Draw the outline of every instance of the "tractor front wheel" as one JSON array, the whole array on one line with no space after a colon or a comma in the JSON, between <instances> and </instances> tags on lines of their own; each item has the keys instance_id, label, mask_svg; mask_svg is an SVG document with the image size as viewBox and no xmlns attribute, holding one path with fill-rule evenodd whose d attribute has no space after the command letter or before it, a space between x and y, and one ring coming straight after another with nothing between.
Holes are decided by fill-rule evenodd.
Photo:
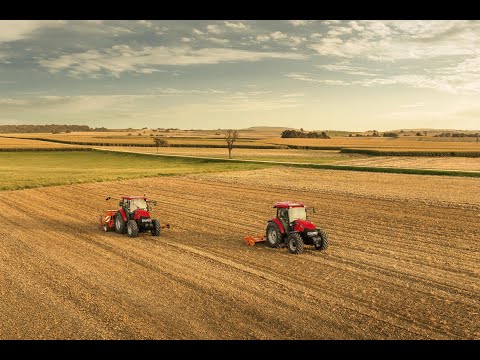
<instances>
[{"instance_id":1,"label":"tractor front wheel","mask_svg":"<svg viewBox=\"0 0 480 360\"><path fill-rule=\"evenodd\" d=\"M152 221L153 227L151 231L152 236L160 236L161 229L160 222L157 220L155 219Z\"/></svg>"},{"instance_id":2,"label":"tractor front wheel","mask_svg":"<svg viewBox=\"0 0 480 360\"><path fill-rule=\"evenodd\" d=\"M279 248L281 245L282 239L282 235L278 227L275 223L271 222L267 225L266 234L266 239L269 246L273 248Z\"/></svg>"},{"instance_id":3,"label":"tractor front wheel","mask_svg":"<svg viewBox=\"0 0 480 360\"><path fill-rule=\"evenodd\" d=\"M328 248L329 244L329 240L327 234L324 230L320 229L318 229L318 234L320 238L320 242L314 246L318 250L325 250Z\"/></svg>"},{"instance_id":4,"label":"tractor front wheel","mask_svg":"<svg viewBox=\"0 0 480 360\"><path fill-rule=\"evenodd\" d=\"M135 220L129 220L127 224L127 232L129 237L137 237L139 232L138 226Z\"/></svg>"},{"instance_id":5,"label":"tractor front wheel","mask_svg":"<svg viewBox=\"0 0 480 360\"><path fill-rule=\"evenodd\" d=\"M122 234L126 233L126 223L123 218L120 212L117 212L115 216L115 230L117 233Z\"/></svg>"},{"instance_id":6,"label":"tractor front wheel","mask_svg":"<svg viewBox=\"0 0 480 360\"><path fill-rule=\"evenodd\" d=\"M299 233L291 233L288 237L287 241L288 245L288 248L291 254L300 254L303 252L304 248L304 243Z\"/></svg>"}]
</instances>

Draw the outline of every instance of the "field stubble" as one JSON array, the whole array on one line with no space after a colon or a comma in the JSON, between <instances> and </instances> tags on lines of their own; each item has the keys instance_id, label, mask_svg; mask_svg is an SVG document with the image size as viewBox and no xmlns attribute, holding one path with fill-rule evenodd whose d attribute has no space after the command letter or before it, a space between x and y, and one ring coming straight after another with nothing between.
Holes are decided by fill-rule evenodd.
<instances>
[{"instance_id":1,"label":"field stubble","mask_svg":"<svg viewBox=\"0 0 480 360\"><path fill-rule=\"evenodd\" d=\"M129 180L99 184L86 184L0 193L9 226L0 228L0 324L0 338L251 339L479 339L479 213L478 186L479 180L388 174L369 174L293 169L268 169L246 172ZM272 202L284 199L298 199L318 209L311 219L327 230L331 238L331 246L325 253L308 249L300 256L291 255L284 249L272 249L260 244L251 248L242 241L243 235L264 231L265 221L273 215ZM105 208L104 195L131 193L134 188L160 201L154 212L161 220L174 226L156 239L145 233L135 240L123 235L101 232L96 224L97 216Z\"/></svg>"}]
</instances>

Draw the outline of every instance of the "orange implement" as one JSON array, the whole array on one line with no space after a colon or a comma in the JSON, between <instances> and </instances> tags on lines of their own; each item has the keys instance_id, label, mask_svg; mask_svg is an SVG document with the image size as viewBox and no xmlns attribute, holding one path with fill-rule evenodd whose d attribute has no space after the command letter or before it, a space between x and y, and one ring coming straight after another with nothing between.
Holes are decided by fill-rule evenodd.
<instances>
[{"instance_id":1,"label":"orange implement","mask_svg":"<svg viewBox=\"0 0 480 360\"><path fill-rule=\"evenodd\" d=\"M250 236L245 236L244 239L247 244L253 246L258 242L264 242L265 240L265 235L257 234L258 235Z\"/></svg>"}]
</instances>

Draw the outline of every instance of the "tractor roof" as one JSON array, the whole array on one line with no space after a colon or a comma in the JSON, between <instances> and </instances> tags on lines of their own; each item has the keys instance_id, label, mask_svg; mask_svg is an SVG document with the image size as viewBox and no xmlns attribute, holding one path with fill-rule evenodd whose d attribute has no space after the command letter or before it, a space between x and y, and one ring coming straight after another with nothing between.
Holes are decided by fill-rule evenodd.
<instances>
[{"instance_id":1,"label":"tractor roof","mask_svg":"<svg viewBox=\"0 0 480 360\"><path fill-rule=\"evenodd\" d=\"M276 202L273 207L276 208L288 208L301 207L305 207L304 203L300 202L288 201L284 201L280 202Z\"/></svg>"},{"instance_id":2,"label":"tractor roof","mask_svg":"<svg viewBox=\"0 0 480 360\"><path fill-rule=\"evenodd\" d=\"M147 200L147 197L145 196L122 196L122 199L130 200L135 199L142 199Z\"/></svg>"}]
</instances>

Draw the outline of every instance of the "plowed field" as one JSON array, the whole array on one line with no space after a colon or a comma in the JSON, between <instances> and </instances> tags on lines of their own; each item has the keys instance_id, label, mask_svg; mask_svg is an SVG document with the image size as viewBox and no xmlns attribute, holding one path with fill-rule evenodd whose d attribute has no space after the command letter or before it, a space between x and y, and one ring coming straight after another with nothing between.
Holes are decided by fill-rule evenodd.
<instances>
[{"instance_id":1,"label":"plowed field","mask_svg":"<svg viewBox=\"0 0 480 360\"><path fill-rule=\"evenodd\" d=\"M162 177L0 192L3 223L0 229L0 339L372 339L480 339L480 270L480 183L478 179L294 169L279 168L208 175ZM300 200L318 209L310 218L328 231L331 246L323 253L308 247L302 255L291 255L285 249L270 249L262 243L250 248L242 241L243 235L264 231L266 219L273 216L272 202L290 199ZM156 238L144 233L134 239L114 233L101 232L96 222L100 212L106 208L104 195L145 193L159 202L152 214L174 227Z\"/></svg>"}]
</instances>

